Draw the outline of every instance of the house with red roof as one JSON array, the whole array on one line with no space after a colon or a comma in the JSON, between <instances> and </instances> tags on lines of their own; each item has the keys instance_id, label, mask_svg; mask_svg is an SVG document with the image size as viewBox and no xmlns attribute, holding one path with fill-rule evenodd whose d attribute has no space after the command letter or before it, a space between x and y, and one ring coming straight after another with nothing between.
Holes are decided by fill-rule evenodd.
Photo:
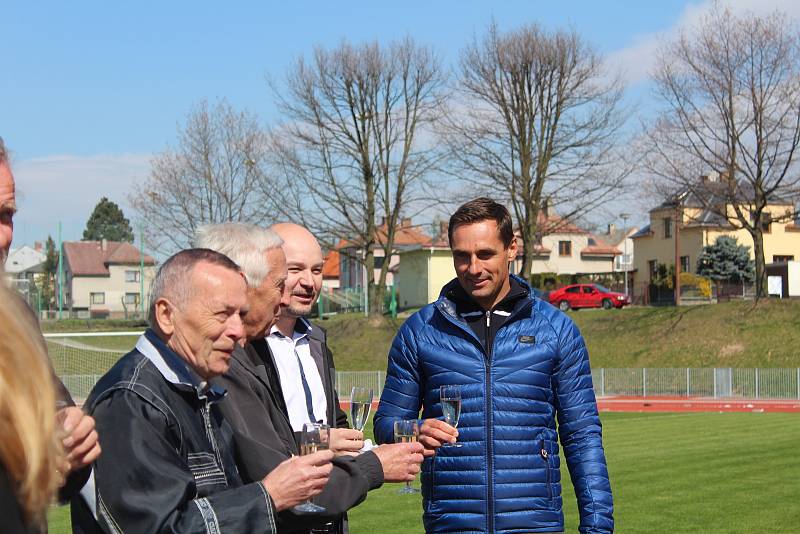
<instances>
[{"instance_id":1,"label":"house with red roof","mask_svg":"<svg viewBox=\"0 0 800 534\"><path fill-rule=\"evenodd\" d=\"M389 259L389 268L386 280L387 287L394 285L400 262L400 252L429 244L433 239L417 226L413 225L411 218L403 218L395 233L394 250ZM364 273L363 264L356 259L363 257L364 247L356 241L341 241L336 248L339 253L340 288L359 288L363 286L364 280ZM381 247L377 246L374 251L374 266L375 280L379 278L381 269L386 259ZM378 243L386 243L388 227L384 221L376 230L376 239Z\"/></svg>"},{"instance_id":2,"label":"house with red roof","mask_svg":"<svg viewBox=\"0 0 800 534\"><path fill-rule=\"evenodd\" d=\"M131 243L102 240L94 241L64 242L65 307L80 317L111 318L120 318L137 316L143 303L146 310L151 284L156 271L154 258L145 254L142 259L142 252Z\"/></svg>"},{"instance_id":3,"label":"house with red roof","mask_svg":"<svg viewBox=\"0 0 800 534\"><path fill-rule=\"evenodd\" d=\"M547 209L539 212L538 225L542 236L540 242L535 245L535 253L532 266L532 273L575 274L601 274L615 272L615 257L622 255L622 251L616 246L608 242L602 237L582 228ZM511 272L520 273L524 256L522 241L517 231L519 252Z\"/></svg>"}]
</instances>

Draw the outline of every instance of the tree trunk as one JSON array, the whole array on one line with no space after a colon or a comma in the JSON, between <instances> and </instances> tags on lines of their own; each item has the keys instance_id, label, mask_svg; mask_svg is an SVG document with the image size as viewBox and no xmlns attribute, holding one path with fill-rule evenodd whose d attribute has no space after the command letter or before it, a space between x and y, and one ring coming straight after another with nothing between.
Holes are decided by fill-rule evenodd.
<instances>
[{"instance_id":1,"label":"tree trunk","mask_svg":"<svg viewBox=\"0 0 800 534\"><path fill-rule=\"evenodd\" d=\"M755 276L756 302L761 298L767 295L766 283L767 281L765 262L763 238L763 234L759 221L754 224L754 229L750 232L752 236L754 244Z\"/></svg>"}]
</instances>

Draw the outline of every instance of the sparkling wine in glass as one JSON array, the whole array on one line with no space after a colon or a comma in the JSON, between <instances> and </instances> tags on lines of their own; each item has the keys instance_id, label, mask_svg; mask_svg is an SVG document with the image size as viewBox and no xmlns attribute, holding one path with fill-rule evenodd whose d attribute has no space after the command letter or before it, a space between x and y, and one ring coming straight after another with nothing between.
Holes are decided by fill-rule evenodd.
<instances>
[{"instance_id":1,"label":"sparkling wine in glass","mask_svg":"<svg viewBox=\"0 0 800 534\"><path fill-rule=\"evenodd\" d=\"M410 443L418 441L419 431L417 420L400 420L394 422L394 433L395 443ZM418 489L412 487L410 481L407 481L404 487L403 487L397 492L403 494L410 494L419 493Z\"/></svg>"},{"instance_id":2,"label":"sparkling wine in glass","mask_svg":"<svg viewBox=\"0 0 800 534\"><path fill-rule=\"evenodd\" d=\"M373 398L373 390L367 388L353 387L351 392L350 409L352 428L363 432L365 426L368 419Z\"/></svg>"},{"instance_id":3,"label":"sparkling wine in glass","mask_svg":"<svg viewBox=\"0 0 800 534\"><path fill-rule=\"evenodd\" d=\"M440 387L440 398L445 422L457 428L461 410L461 396L460 387L455 385L444 385ZM448 443L443 444L444 447L461 447L461 443Z\"/></svg>"},{"instance_id":4,"label":"sparkling wine in glass","mask_svg":"<svg viewBox=\"0 0 800 534\"><path fill-rule=\"evenodd\" d=\"M320 450L326 450L329 446L329 425L318 423L305 423L301 432L300 451L301 456L312 454ZM326 511L324 507L312 503L310 499L305 502L294 507L293 511L300 514L319 513Z\"/></svg>"}]
</instances>

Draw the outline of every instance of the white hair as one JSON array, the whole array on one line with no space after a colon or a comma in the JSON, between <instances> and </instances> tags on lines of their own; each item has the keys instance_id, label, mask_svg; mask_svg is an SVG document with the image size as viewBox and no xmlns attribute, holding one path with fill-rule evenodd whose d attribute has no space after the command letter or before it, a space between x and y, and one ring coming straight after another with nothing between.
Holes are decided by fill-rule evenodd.
<instances>
[{"instance_id":1,"label":"white hair","mask_svg":"<svg viewBox=\"0 0 800 534\"><path fill-rule=\"evenodd\" d=\"M194 246L209 249L224 254L241 267L249 287L254 288L259 286L269 272L270 267L264 256L267 251L283 246L283 240L272 230L245 223L231 223L205 225L198 228L195 233Z\"/></svg>"}]
</instances>

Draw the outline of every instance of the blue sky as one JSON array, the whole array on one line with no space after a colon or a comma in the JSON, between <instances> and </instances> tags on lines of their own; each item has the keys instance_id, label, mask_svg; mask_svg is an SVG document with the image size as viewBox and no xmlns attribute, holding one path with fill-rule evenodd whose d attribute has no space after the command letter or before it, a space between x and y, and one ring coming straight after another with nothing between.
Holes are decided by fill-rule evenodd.
<instances>
[{"instance_id":1,"label":"blue sky","mask_svg":"<svg viewBox=\"0 0 800 534\"><path fill-rule=\"evenodd\" d=\"M17 246L54 234L58 220L64 221L64 239L78 239L93 205L104 195L120 203L131 220L137 216L127 207L126 193L149 174L149 157L175 141L177 126L197 101L225 97L235 106L256 112L266 124L277 118L265 81L267 75L279 80L292 60L318 46L336 45L341 39L386 41L408 35L435 48L446 63L453 64L460 48L494 18L502 30L529 21L552 28L571 26L604 52L612 65L623 70L631 84L628 97L646 110L650 105L645 77L655 43L707 9L707 2L657 1L506 1L340 2L126 2L7 2L0 12L0 47L3 59L0 74L0 133L13 153L20 198L15 241ZM758 10L777 7L798 15L794 2L737 0L731 6Z\"/></svg>"}]
</instances>

